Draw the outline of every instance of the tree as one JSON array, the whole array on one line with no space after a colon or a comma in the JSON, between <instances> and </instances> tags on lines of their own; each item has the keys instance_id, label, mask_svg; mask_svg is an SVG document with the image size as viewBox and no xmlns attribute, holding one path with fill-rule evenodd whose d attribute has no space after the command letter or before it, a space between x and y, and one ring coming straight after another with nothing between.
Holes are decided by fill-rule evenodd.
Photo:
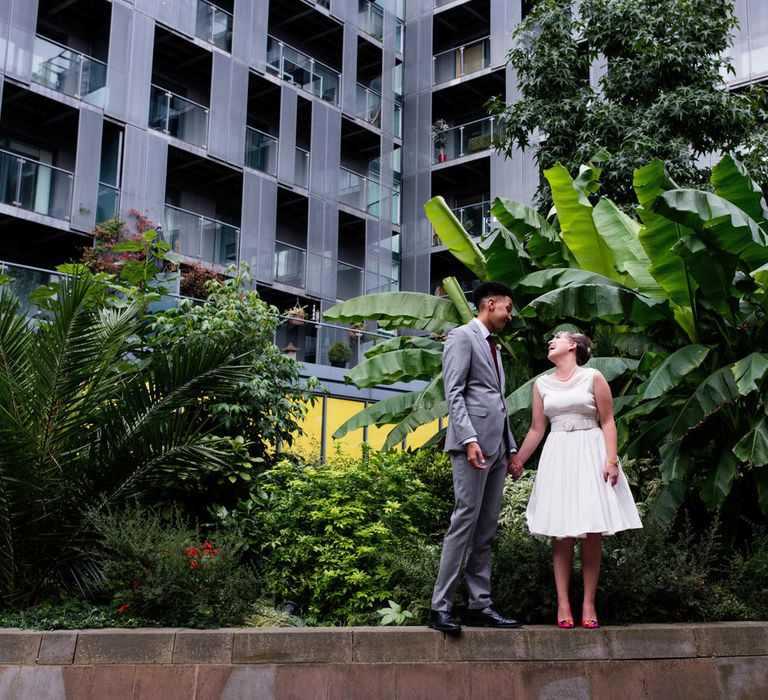
<instances>
[{"instance_id":1,"label":"tree","mask_svg":"<svg viewBox=\"0 0 768 700\"><path fill-rule=\"evenodd\" d=\"M570 3L559 0L541 0L512 34L516 43L507 58L516 73L521 100L508 105L496 97L488 102L489 111L499 119L498 149L509 157L515 147L532 148L541 171L560 163L572 171L602 153L604 170L601 182L602 192L622 208L634 203L632 169L655 158L663 160L671 177L682 186L703 185L709 174L698 162L701 155L717 152L728 152L747 142L758 120L758 91L728 93L722 74L732 70L725 51L731 43L731 33L737 23L732 0L582 0L578 17L571 12ZM551 203L549 186L543 182L537 197L547 209ZM590 69L597 64L605 68L595 88L589 82Z\"/></svg>"}]
</instances>

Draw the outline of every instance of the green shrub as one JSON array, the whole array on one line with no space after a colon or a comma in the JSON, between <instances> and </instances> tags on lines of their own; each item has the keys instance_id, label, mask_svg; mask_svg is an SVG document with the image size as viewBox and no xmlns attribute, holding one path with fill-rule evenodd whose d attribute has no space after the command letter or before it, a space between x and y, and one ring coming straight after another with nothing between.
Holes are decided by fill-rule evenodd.
<instances>
[{"instance_id":1,"label":"green shrub","mask_svg":"<svg viewBox=\"0 0 768 700\"><path fill-rule=\"evenodd\" d=\"M67 629L78 629L145 626L147 622L126 611L121 613L114 605L102 605L83 600L68 599L60 601L47 601L21 611L0 613L0 628L5 627L46 630Z\"/></svg>"},{"instance_id":2,"label":"green shrub","mask_svg":"<svg viewBox=\"0 0 768 700\"><path fill-rule=\"evenodd\" d=\"M259 596L259 585L253 569L242 561L243 544L230 533L211 532L207 537L195 528L189 528L175 512L167 518L135 507L121 512L91 515L91 522L101 538L101 547L96 558L102 569L117 610L158 624L201 628L241 624L251 610L251 605Z\"/></svg>"},{"instance_id":3,"label":"green shrub","mask_svg":"<svg viewBox=\"0 0 768 700\"><path fill-rule=\"evenodd\" d=\"M431 527L445 508L425 487L411 467L416 460L427 473L428 456L421 463L410 453L366 451L362 459L354 460L339 457L326 464L299 466L285 459L259 477L249 500L241 503L232 513L220 508L219 514L225 524L238 529L256 550L267 592L280 601L294 600L308 617L322 623L350 624L377 621L376 609L391 598L387 572L382 562L387 553L395 552L418 536L421 527Z\"/></svg>"}]
</instances>

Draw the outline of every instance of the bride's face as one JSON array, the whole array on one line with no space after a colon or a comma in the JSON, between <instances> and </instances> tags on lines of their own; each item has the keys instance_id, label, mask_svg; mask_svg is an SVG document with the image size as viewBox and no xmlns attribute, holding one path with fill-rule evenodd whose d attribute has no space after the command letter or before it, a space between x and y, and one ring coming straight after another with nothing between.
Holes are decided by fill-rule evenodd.
<instances>
[{"instance_id":1,"label":"bride's face","mask_svg":"<svg viewBox=\"0 0 768 700\"><path fill-rule=\"evenodd\" d=\"M553 362L560 358L567 356L570 351L575 351L576 343L570 340L565 333L558 333L551 338L547 344L548 352L548 359Z\"/></svg>"}]
</instances>

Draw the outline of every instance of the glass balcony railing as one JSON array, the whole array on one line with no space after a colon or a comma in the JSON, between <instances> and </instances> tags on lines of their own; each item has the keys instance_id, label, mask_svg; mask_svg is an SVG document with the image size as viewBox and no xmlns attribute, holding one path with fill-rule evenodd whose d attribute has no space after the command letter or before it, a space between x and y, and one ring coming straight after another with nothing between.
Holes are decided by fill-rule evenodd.
<instances>
[{"instance_id":1,"label":"glass balcony railing","mask_svg":"<svg viewBox=\"0 0 768 700\"><path fill-rule=\"evenodd\" d=\"M278 140L274 137L251 127L246 127L245 164L246 166L274 176L278 175L277 173Z\"/></svg>"},{"instance_id":2,"label":"glass balcony railing","mask_svg":"<svg viewBox=\"0 0 768 700\"><path fill-rule=\"evenodd\" d=\"M64 276L59 273L50 270L0 261L0 275L7 275L9 279L7 287L15 296L19 303L19 314L30 316L36 312L37 308L33 303L29 301L29 297L39 286L51 284L60 280Z\"/></svg>"},{"instance_id":3,"label":"glass balcony railing","mask_svg":"<svg viewBox=\"0 0 768 700\"><path fill-rule=\"evenodd\" d=\"M395 51L402 54L404 49L404 36L405 30L403 21L397 18L395 29Z\"/></svg>"},{"instance_id":4,"label":"glass balcony railing","mask_svg":"<svg viewBox=\"0 0 768 700\"><path fill-rule=\"evenodd\" d=\"M165 205L163 236L176 252L186 256L224 265L237 262L239 245L239 228L199 214L168 205Z\"/></svg>"},{"instance_id":5,"label":"glass balcony railing","mask_svg":"<svg viewBox=\"0 0 768 700\"><path fill-rule=\"evenodd\" d=\"M382 213L382 198L390 197L392 209L391 214L392 222L399 225L400 221L400 196L399 189L393 189L383 185L372 179L354 172L341 166L339 174L339 201L348 206L366 212L375 217L380 217Z\"/></svg>"},{"instance_id":6,"label":"glass balcony railing","mask_svg":"<svg viewBox=\"0 0 768 700\"><path fill-rule=\"evenodd\" d=\"M437 135L434 139L435 145L434 162L443 162L490 149L494 135L494 117L488 117L450 128Z\"/></svg>"},{"instance_id":7,"label":"glass balcony railing","mask_svg":"<svg viewBox=\"0 0 768 700\"><path fill-rule=\"evenodd\" d=\"M368 0L358 0L358 24L359 28L371 36L379 40L383 39L383 9L378 5Z\"/></svg>"},{"instance_id":8,"label":"glass balcony railing","mask_svg":"<svg viewBox=\"0 0 768 700\"><path fill-rule=\"evenodd\" d=\"M190 144L203 147L207 146L208 116L208 108L155 85L151 85L149 120L149 127L167 134Z\"/></svg>"},{"instance_id":9,"label":"glass balcony railing","mask_svg":"<svg viewBox=\"0 0 768 700\"><path fill-rule=\"evenodd\" d=\"M36 35L32 60L32 81L63 94L83 100L99 107L104 107L107 64L45 38Z\"/></svg>"},{"instance_id":10,"label":"glass balcony railing","mask_svg":"<svg viewBox=\"0 0 768 700\"><path fill-rule=\"evenodd\" d=\"M28 159L0 149L0 202L51 217L68 220L71 214L72 188L73 173L40 162Z\"/></svg>"},{"instance_id":11,"label":"glass balcony railing","mask_svg":"<svg viewBox=\"0 0 768 700\"><path fill-rule=\"evenodd\" d=\"M481 237L489 233L491 225L491 217L490 210L491 202L487 201L476 203L452 209L452 211L468 234L473 237ZM436 246L443 245L437 235L433 233L432 245Z\"/></svg>"},{"instance_id":12,"label":"glass balcony railing","mask_svg":"<svg viewBox=\"0 0 768 700\"><path fill-rule=\"evenodd\" d=\"M306 250L280 241L276 241L274 263L274 280L277 282L299 288L304 288L306 281Z\"/></svg>"},{"instance_id":13,"label":"glass balcony railing","mask_svg":"<svg viewBox=\"0 0 768 700\"><path fill-rule=\"evenodd\" d=\"M357 87L356 116L378 127L380 126L381 120L381 93L358 83Z\"/></svg>"},{"instance_id":14,"label":"glass balcony railing","mask_svg":"<svg viewBox=\"0 0 768 700\"><path fill-rule=\"evenodd\" d=\"M233 15L206 0L197 0L196 32L196 36L228 52L231 50Z\"/></svg>"},{"instance_id":15,"label":"glass balcony railing","mask_svg":"<svg viewBox=\"0 0 768 700\"><path fill-rule=\"evenodd\" d=\"M96 213L96 222L98 223L117 218L119 213L119 204L120 190L116 187L100 182L98 193Z\"/></svg>"},{"instance_id":16,"label":"glass balcony railing","mask_svg":"<svg viewBox=\"0 0 768 700\"><path fill-rule=\"evenodd\" d=\"M321 99L338 106L339 102L341 77L340 73L279 40L268 35L267 50L267 63L266 68L268 72L309 92Z\"/></svg>"},{"instance_id":17,"label":"glass balcony railing","mask_svg":"<svg viewBox=\"0 0 768 700\"><path fill-rule=\"evenodd\" d=\"M487 37L477 41L437 54L433 58L434 66L433 83L438 84L453 80L489 67L490 63L490 39Z\"/></svg>"},{"instance_id":18,"label":"glass balcony railing","mask_svg":"<svg viewBox=\"0 0 768 700\"><path fill-rule=\"evenodd\" d=\"M364 291L363 281L364 277L364 272L362 268L339 261L337 267L337 299L348 299L362 295Z\"/></svg>"},{"instance_id":19,"label":"glass balcony railing","mask_svg":"<svg viewBox=\"0 0 768 700\"><path fill-rule=\"evenodd\" d=\"M294 184L304 188L309 188L310 164L310 153L303 149L296 147L295 152L295 161Z\"/></svg>"}]
</instances>

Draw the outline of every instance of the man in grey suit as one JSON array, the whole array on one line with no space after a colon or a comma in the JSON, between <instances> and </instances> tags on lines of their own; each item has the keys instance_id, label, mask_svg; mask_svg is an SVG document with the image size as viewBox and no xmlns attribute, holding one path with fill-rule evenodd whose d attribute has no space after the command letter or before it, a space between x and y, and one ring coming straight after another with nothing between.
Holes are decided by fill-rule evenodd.
<instances>
[{"instance_id":1,"label":"man in grey suit","mask_svg":"<svg viewBox=\"0 0 768 700\"><path fill-rule=\"evenodd\" d=\"M454 329L446 340L443 356L443 378L449 414L445 448L450 454L453 474L455 505L443 546L439 571L433 593L429 627L451 634L460 633L461 625L451 614L454 595L463 565L468 598L468 608L463 618L464 625L503 628L519 627L520 623L501 614L494 606L490 596L491 546L496 530L505 477L508 471L517 479L521 472L512 459L517 449L509 424L504 398L505 380L501 359L491 334L502 330L511 318L512 294L510 288L500 282L484 282L475 290L473 298L478 316L465 325Z\"/></svg>"}]
</instances>

